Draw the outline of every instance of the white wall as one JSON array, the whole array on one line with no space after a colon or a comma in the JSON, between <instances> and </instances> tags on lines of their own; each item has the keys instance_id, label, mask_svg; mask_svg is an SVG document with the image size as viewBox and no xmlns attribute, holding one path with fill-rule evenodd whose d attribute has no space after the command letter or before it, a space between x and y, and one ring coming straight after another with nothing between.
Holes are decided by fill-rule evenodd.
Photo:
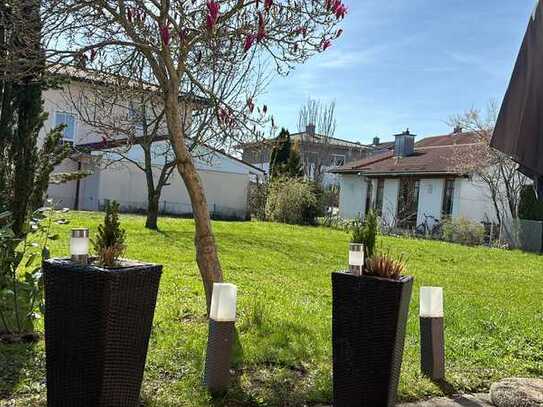
<instances>
[{"instance_id":1,"label":"white wall","mask_svg":"<svg viewBox=\"0 0 543 407\"><path fill-rule=\"evenodd\" d=\"M367 185L366 178L353 174L343 174L340 178L340 217L350 219L363 215L365 211L365 205Z\"/></svg>"},{"instance_id":2,"label":"white wall","mask_svg":"<svg viewBox=\"0 0 543 407\"><path fill-rule=\"evenodd\" d=\"M135 211L140 210L144 211L147 207L147 185L143 172L131 163L117 163L105 168L98 168L93 176L86 178L82 183L80 190L81 209L90 210L98 210L105 200L115 200L119 202L123 210ZM249 174L238 174L207 170L199 172L204 188L210 211L218 215L229 217L245 218L247 211L247 196L249 181ZM177 214L191 214L192 210L189 195L181 178L175 170L170 179L169 185L165 186L161 194L160 209L168 213ZM155 179L158 179L160 169L156 168Z\"/></svg>"},{"instance_id":3,"label":"white wall","mask_svg":"<svg viewBox=\"0 0 543 407\"><path fill-rule=\"evenodd\" d=\"M392 179L385 179L384 183L383 198L382 220L384 224L390 226L394 225L397 217L398 198L399 190L399 179L390 178Z\"/></svg>"},{"instance_id":4,"label":"white wall","mask_svg":"<svg viewBox=\"0 0 543 407\"><path fill-rule=\"evenodd\" d=\"M458 217L462 217L477 222L497 222L496 213L493 206L489 188L481 181L476 178L458 178L455 187L455 193L453 205L453 216Z\"/></svg>"},{"instance_id":5,"label":"white wall","mask_svg":"<svg viewBox=\"0 0 543 407\"><path fill-rule=\"evenodd\" d=\"M75 202L77 181L70 181L60 184L50 184L47 193L48 198L53 199L54 204L59 207L70 208L74 208ZM70 159L66 159L56 167L53 173L73 172L78 170L78 165L76 161Z\"/></svg>"},{"instance_id":6,"label":"white wall","mask_svg":"<svg viewBox=\"0 0 543 407\"><path fill-rule=\"evenodd\" d=\"M420 185L418 202L417 225L424 223L425 219L424 215L434 217L438 222L441 218L441 214L445 180L442 178L435 178L431 179L420 179ZM428 221L431 228L434 222L430 217Z\"/></svg>"}]
</instances>

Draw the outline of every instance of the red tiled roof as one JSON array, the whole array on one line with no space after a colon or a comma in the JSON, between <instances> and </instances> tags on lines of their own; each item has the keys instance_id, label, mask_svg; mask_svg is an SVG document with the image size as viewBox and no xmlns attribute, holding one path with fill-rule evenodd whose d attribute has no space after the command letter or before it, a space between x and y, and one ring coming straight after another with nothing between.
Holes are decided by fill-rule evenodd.
<instances>
[{"instance_id":1,"label":"red tiled roof","mask_svg":"<svg viewBox=\"0 0 543 407\"><path fill-rule=\"evenodd\" d=\"M389 151L361 160L350 163L330 172L341 173L359 173L371 176L385 175L434 174L458 174L459 172L455 167L453 160L456 155L461 154L463 149L472 149L482 145L478 140L474 134L466 133L461 134L447 135L426 138L420 141L415 144L415 151L413 155L405 157L394 157L394 151Z\"/></svg>"}]
</instances>

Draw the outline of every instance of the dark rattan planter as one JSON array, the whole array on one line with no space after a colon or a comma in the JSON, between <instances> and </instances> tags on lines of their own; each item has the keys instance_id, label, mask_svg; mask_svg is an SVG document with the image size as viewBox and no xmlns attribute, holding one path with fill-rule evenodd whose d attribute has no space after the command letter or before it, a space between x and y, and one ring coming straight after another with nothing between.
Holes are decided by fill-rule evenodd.
<instances>
[{"instance_id":1,"label":"dark rattan planter","mask_svg":"<svg viewBox=\"0 0 543 407\"><path fill-rule=\"evenodd\" d=\"M413 281L413 277L404 277L398 281L366 276L359 277L346 273L332 273L333 297L333 390L335 407L355 406L374 407L392 407L395 403L404 346L405 332Z\"/></svg>"},{"instance_id":2,"label":"dark rattan planter","mask_svg":"<svg viewBox=\"0 0 543 407\"><path fill-rule=\"evenodd\" d=\"M162 267L158 265L136 264L117 269L107 269L77 264L70 260L48 260L44 264L45 290L45 334L47 377L47 398L49 407L134 407L140 405L140 391Z\"/></svg>"}]
</instances>

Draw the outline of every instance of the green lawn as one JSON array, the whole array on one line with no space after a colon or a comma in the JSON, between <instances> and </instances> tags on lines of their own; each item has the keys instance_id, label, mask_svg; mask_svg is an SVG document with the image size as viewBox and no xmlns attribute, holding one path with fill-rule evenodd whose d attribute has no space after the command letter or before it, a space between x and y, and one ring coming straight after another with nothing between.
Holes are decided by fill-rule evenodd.
<instances>
[{"instance_id":1,"label":"green lawn","mask_svg":"<svg viewBox=\"0 0 543 407\"><path fill-rule=\"evenodd\" d=\"M414 275L416 285L411 307L399 396L405 400L423 398L445 392L468 392L486 389L493 380L509 376L543 376L543 257L495 249L462 247L445 243L384 237L378 244L394 254L407 255L409 272ZM265 405L298 406L331 401L331 293L330 272L345 267L348 237L345 233L328 229L255 222L238 223L214 222L225 278L239 286L239 333L242 347L236 367L236 378L231 391L223 400L214 400L216 405L240 406ZM166 269L162 279L143 389L146 406L195 406L212 404L201 385L207 330L202 286L194 259L192 220L164 219L160 221L161 233L144 230L144 218L137 216L122 216L123 223L128 232L128 257L163 264ZM438 387L419 375L418 289L419 285L437 285L445 288L447 359L447 386ZM33 400L43 399L45 394L43 342L33 345L0 345L0 400L12 397L29 397ZM65 239L53 243L52 252L54 256L66 256L69 228L88 225L94 232L102 214L72 213L72 225L56 226ZM26 400L23 405L41 405Z\"/></svg>"}]
</instances>

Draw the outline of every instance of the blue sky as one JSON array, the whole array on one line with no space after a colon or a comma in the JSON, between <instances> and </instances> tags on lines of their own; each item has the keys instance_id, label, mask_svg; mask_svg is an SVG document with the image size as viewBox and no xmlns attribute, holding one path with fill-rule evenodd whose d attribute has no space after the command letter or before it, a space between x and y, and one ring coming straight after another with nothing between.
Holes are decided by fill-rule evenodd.
<instances>
[{"instance_id":1,"label":"blue sky","mask_svg":"<svg viewBox=\"0 0 543 407\"><path fill-rule=\"evenodd\" d=\"M420 137L448 133L450 129L446 122L449 117L472 107L483 108L493 99L501 103L535 0L345 0L350 12L344 23L345 34L328 51L311 59L288 76L275 78L261 100L269 105L278 125L297 131L297 114L300 106L310 97L326 102L336 100L337 137L369 143L375 135L386 141L392 139L392 135L407 128Z\"/></svg>"}]
</instances>

